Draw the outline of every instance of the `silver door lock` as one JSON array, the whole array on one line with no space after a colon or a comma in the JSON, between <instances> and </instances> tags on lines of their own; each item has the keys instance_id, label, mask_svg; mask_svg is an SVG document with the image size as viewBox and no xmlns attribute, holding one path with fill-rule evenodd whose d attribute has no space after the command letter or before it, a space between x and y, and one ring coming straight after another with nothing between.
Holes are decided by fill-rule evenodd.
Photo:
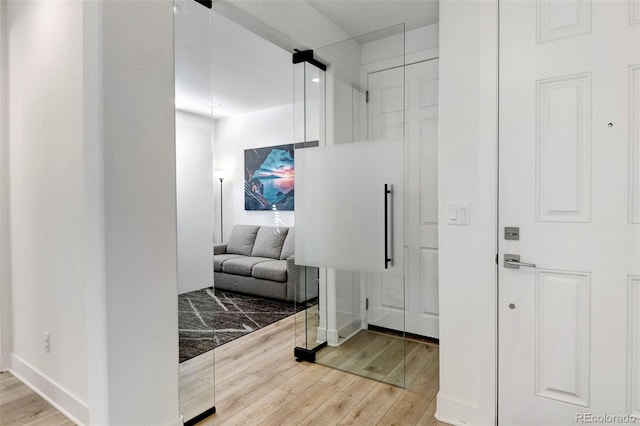
<instances>
[{"instance_id":1,"label":"silver door lock","mask_svg":"<svg viewBox=\"0 0 640 426\"><path fill-rule=\"evenodd\" d=\"M520 233L519 228L520 227L505 227L504 230L504 236L505 240L519 240Z\"/></svg>"}]
</instances>

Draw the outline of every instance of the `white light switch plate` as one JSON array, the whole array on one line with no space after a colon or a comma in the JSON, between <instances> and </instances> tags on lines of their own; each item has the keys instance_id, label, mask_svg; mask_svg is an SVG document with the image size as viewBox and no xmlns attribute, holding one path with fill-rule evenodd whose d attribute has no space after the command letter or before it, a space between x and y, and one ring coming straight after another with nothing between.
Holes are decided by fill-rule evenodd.
<instances>
[{"instance_id":1,"label":"white light switch plate","mask_svg":"<svg viewBox=\"0 0 640 426\"><path fill-rule=\"evenodd\" d=\"M467 203L457 203L455 204L447 204L447 224L454 225L470 225L470 205Z\"/></svg>"}]
</instances>

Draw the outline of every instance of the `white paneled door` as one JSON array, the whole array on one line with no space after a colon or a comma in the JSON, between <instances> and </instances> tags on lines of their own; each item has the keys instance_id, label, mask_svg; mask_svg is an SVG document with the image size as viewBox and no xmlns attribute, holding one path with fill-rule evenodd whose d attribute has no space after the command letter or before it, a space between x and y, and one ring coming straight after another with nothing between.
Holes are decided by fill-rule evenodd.
<instances>
[{"instance_id":1,"label":"white paneled door","mask_svg":"<svg viewBox=\"0 0 640 426\"><path fill-rule=\"evenodd\" d=\"M636 0L612 1L537 1L500 1L500 60L499 131L500 167L499 248L499 425L569 425L588 422L589 416L607 416L610 424L630 423L630 415L640 419L640 3ZM520 255L520 269L506 268L503 258L509 254ZM518 227L520 232L510 232L507 240L504 227Z\"/></svg>"},{"instance_id":2,"label":"white paneled door","mask_svg":"<svg viewBox=\"0 0 640 426\"><path fill-rule=\"evenodd\" d=\"M402 137L403 121L406 141L404 165L406 188L404 223L404 247L405 257L404 298L397 297L402 291L403 283L393 276L381 276L371 275L367 277L367 292L369 300L368 323L387 328L401 329L403 315L405 330L410 333L439 338L438 281L438 237L437 232L438 188L438 59L433 59L401 67L368 74L369 105L369 138L375 140L393 136Z\"/></svg>"}]
</instances>

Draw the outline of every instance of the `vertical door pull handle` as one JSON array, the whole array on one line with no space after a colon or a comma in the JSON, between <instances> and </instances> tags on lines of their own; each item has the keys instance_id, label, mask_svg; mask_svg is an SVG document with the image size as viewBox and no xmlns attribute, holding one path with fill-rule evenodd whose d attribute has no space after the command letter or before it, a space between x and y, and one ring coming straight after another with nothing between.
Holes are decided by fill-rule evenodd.
<instances>
[{"instance_id":1,"label":"vertical door pull handle","mask_svg":"<svg viewBox=\"0 0 640 426\"><path fill-rule=\"evenodd\" d=\"M389 229L389 200L392 196L392 184L384 184L384 249L384 253L385 257L384 262L384 268L388 269L389 265L393 266L392 253L389 246L393 243L392 238L389 234L390 230ZM391 213L391 220L393 220L393 216ZM393 200L391 200L391 205L393 205Z\"/></svg>"}]
</instances>

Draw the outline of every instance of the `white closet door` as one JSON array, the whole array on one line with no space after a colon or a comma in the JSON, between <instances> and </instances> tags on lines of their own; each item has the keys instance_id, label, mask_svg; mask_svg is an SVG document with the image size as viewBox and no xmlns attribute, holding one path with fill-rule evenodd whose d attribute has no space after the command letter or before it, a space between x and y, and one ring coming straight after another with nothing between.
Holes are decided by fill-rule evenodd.
<instances>
[{"instance_id":1,"label":"white closet door","mask_svg":"<svg viewBox=\"0 0 640 426\"><path fill-rule=\"evenodd\" d=\"M404 164L406 188L404 230L405 279L367 275L367 296L369 300L368 324L400 330L403 326L407 332L435 338L439 338L438 279L438 234L437 229L438 189L438 60L434 59L392 69L371 73L368 77L369 103L369 134L372 139L382 139L391 134L402 135L403 125L406 138ZM407 106L403 114L403 102Z\"/></svg>"}]
</instances>

